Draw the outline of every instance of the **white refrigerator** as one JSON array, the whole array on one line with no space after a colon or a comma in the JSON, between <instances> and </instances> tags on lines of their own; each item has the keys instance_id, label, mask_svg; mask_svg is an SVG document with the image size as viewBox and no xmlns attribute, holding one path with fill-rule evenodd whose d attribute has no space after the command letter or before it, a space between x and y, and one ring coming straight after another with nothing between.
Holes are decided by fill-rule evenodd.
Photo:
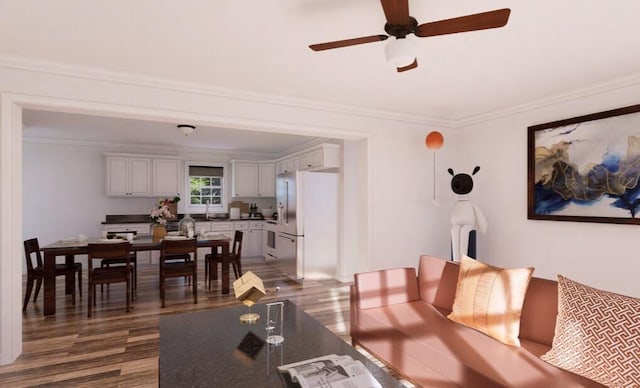
<instances>
[{"instance_id":1,"label":"white refrigerator","mask_svg":"<svg viewBox=\"0 0 640 388\"><path fill-rule=\"evenodd\" d=\"M335 278L336 274L338 258L338 174L333 173L302 171L297 171L278 175L276 181L278 220L276 239L276 259L272 261L286 275L295 280Z\"/></svg>"}]
</instances>

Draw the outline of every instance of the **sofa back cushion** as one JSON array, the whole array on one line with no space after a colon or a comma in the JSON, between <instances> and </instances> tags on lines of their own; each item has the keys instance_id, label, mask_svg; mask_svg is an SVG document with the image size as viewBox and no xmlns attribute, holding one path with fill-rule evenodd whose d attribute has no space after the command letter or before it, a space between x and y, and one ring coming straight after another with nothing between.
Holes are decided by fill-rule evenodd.
<instances>
[{"instance_id":1,"label":"sofa back cushion","mask_svg":"<svg viewBox=\"0 0 640 388\"><path fill-rule=\"evenodd\" d=\"M556 281L532 277L527 292L523 306L520 322L520 338L529 340L546 345L551 347L555 330L556 317L558 312L558 284Z\"/></svg>"},{"instance_id":2,"label":"sofa back cushion","mask_svg":"<svg viewBox=\"0 0 640 388\"><path fill-rule=\"evenodd\" d=\"M355 289L358 295L357 302L358 309L365 309L385 306L413 301L418 299L418 291L416 273L415 268L399 268L355 274Z\"/></svg>"},{"instance_id":3,"label":"sofa back cushion","mask_svg":"<svg viewBox=\"0 0 640 388\"><path fill-rule=\"evenodd\" d=\"M558 290L556 281L532 277L526 294L520 319L520 338L530 340L551 347L553 339L558 308ZM456 293L459 274L459 264L448 260L426 255L420 257L418 273L418 284L420 299L434 305L447 313L451 312Z\"/></svg>"},{"instance_id":4,"label":"sofa back cushion","mask_svg":"<svg viewBox=\"0 0 640 388\"><path fill-rule=\"evenodd\" d=\"M456 293L459 271L459 265L454 262L431 256L423 255L420 258L418 272L418 286L420 299L437 307L447 312L451 312Z\"/></svg>"}]
</instances>

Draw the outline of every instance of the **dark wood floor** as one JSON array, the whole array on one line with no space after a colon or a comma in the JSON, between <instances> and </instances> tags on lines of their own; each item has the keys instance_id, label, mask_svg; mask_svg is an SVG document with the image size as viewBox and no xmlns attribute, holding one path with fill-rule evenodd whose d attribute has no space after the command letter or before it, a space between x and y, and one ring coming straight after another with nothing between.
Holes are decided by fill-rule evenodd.
<instances>
[{"instance_id":1,"label":"dark wood floor","mask_svg":"<svg viewBox=\"0 0 640 388\"><path fill-rule=\"evenodd\" d=\"M93 318L87 319L86 275L82 298L73 307L70 296L65 296L61 277L57 282L58 307L56 316L44 318L42 314L42 290L35 304L31 302L23 316L23 353L14 364L0 367L0 386L21 387L33 386L62 387L78 386L95 387L154 387L158 385L159 316L210 309L239 304L232 295L221 295L219 281L214 282L215 290L207 291L203 277L198 279L198 304L193 304L190 287L186 287L182 279L172 279L168 282L166 307L161 310L158 286L157 265L141 265L138 274L137 298L130 313L125 313L124 285L119 284L111 285L109 292L101 295L98 289L97 304ZM303 285L289 280L261 260L243 260L243 270L251 270L263 279L268 294L262 301L290 299L344 340L349 342L349 285L334 280L318 281L305 281Z\"/></svg>"}]
</instances>

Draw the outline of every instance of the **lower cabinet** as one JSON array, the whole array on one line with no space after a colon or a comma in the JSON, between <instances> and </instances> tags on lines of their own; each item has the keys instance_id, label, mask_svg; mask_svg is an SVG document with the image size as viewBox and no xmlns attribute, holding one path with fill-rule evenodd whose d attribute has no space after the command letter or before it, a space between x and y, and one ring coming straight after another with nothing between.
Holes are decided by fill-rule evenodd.
<instances>
[{"instance_id":1,"label":"lower cabinet","mask_svg":"<svg viewBox=\"0 0 640 388\"><path fill-rule=\"evenodd\" d=\"M245 235L243 242L243 253L245 257L263 257L263 228L264 222L260 221L261 222L253 221L255 222L250 222L249 229ZM246 248L246 254L244 251Z\"/></svg>"},{"instance_id":2,"label":"lower cabinet","mask_svg":"<svg viewBox=\"0 0 640 388\"><path fill-rule=\"evenodd\" d=\"M135 224L128 223L126 224L110 224L104 225L103 230L106 230L108 232L134 232L138 235L145 234L150 234L150 224L145 223ZM143 264L151 262L151 255L153 251L148 252L138 252L137 257L137 262Z\"/></svg>"}]
</instances>

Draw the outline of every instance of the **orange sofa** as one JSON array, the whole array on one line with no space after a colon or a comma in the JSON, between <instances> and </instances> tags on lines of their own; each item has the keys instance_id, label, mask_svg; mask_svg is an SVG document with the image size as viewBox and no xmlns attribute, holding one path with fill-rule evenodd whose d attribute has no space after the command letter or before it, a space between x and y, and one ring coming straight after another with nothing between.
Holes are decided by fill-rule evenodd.
<instances>
[{"instance_id":1,"label":"orange sofa","mask_svg":"<svg viewBox=\"0 0 640 388\"><path fill-rule=\"evenodd\" d=\"M508 346L482 333L449 320L447 316L452 310L458 280L459 264L430 256L421 256L417 274L414 268L391 269L355 274L355 284L351 286L351 336L353 345L362 347L411 382L422 387L546 387L603 387L599 383L548 364L539 357L551 348L558 305L558 282L537 278L531 278L522 311L519 336L522 347Z\"/></svg>"}]
</instances>

